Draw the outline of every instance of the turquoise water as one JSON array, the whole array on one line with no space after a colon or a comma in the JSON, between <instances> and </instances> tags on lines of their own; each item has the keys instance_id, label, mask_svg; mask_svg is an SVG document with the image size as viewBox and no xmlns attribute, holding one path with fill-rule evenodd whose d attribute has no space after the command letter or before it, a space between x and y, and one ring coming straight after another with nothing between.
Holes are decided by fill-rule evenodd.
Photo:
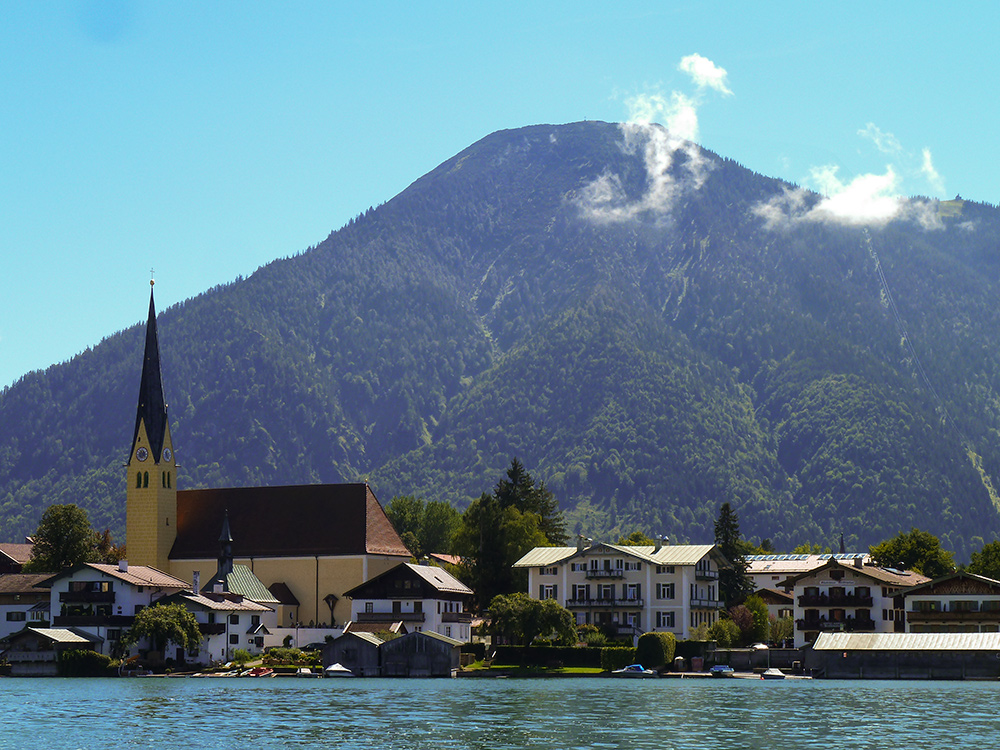
<instances>
[{"instance_id":1,"label":"turquoise water","mask_svg":"<svg viewBox=\"0 0 1000 750\"><path fill-rule=\"evenodd\" d=\"M859 748L1000 748L1000 720L997 716L1000 683L709 680L511 679L397 680L380 679L308 680L279 678L266 680L228 679L112 679L94 680L0 679L0 748L228 748L483 748L677 748L836 748L840 750Z\"/></svg>"}]
</instances>

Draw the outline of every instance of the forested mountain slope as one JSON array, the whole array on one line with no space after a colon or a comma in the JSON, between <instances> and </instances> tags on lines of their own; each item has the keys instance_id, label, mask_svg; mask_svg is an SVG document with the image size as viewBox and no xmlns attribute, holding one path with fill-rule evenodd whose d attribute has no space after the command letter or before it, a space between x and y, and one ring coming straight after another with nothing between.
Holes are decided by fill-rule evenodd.
<instances>
[{"instance_id":1,"label":"forested mountain slope","mask_svg":"<svg viewBox=\"0 0 1000 750\"><path fill-rule=\"evenodd\" d=\"M1000 265L1000 216L994 207L967 202L908 201L893 221L864 223L827 211L822 198L752 172L654 128L589 122L498 132L475 144L299 256L274 262L250 276L163 312L158 319L164 379L182 487L369 480L384 503L397 493L448 499L460 506L492 487L513 455L554 490L570 516L569 530L596 537L640 528L679 540L707 540L720 503L731 502L748 537L771 537L781 549L806 541L829 544L843 532L851 547L869 545L912 525L935 532L961 559L1000 531L992 480L1000 466L996 290ZM141 331L130 328L65 364L27 375L0 396L0 522L7 540L31 531L46 504L72 501L85 505L96 525L124 533L124 461L140 374Z\"/></svg>"}]
</instances>

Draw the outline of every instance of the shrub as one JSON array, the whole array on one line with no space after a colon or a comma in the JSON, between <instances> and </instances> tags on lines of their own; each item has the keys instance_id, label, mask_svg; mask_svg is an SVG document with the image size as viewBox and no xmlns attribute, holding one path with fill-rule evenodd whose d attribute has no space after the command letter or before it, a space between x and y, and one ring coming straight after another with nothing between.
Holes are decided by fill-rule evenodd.
<instances>
[{"instance_id":1,"label":"shrub","mask_svg":"<svg viewBox=\"0 0 1000 750\"><path fill-rule=\"evenodd\" d=\"M272 666L279 665L294 665L303 662L303 652L296 648L272 648L268 653L264 659L265 663Z\"/></svg>"},{"instance_id":2,"label":"shrub","mask_svg":"<svg viewBox=\"0 0 1000 750\"><path fill-rule=\"evenodd\" d=\"M116 674L113 660L109 657L89 649L72 649L63 651L59 655L58 670L59 676L70 677L102 677Z\"/></svg>"},{"instance_id":3,"label":"shrub","mask_svg":"<svg viewBox=\"0 0 1000 750\"><path fill-rule=\"evenodd\" d=\"M248 662L253 658L249 651L242 649L235 649L232 656L233 661L240 665L246 664Z\"/></svg>"},{"instance_id":4,"label":"shrub","mask_svg":"<svg viewBox=\"0 0 1000 750\"><path fill-rule=\"evenodd\" d=\"M665 666L673 660L676 647L676 639L672 632L649 632L642 635L638 640L635 655L636 662L642 664L645 668L654 669Z\"/></svg>"},{"instance_id":5,"label":"shrub","mask_svg":"<svg viewBox=\"0 0 1000 750\"><path fill-rule=\"evenodd\" d=\"M742 632L737 623L730 619L723 618L718 620L709 628L708 635L711 640L715 640L719 648L729 648L736 647L740 642L742 638Z\"/></svg>"},{"instance_id":6,"label":"shrub","mask_svg":"<svg viewBox=\"0 0 1000 750\"><path fill-rule=\"evenodd\" d=\"M627 647L606 647L601 649L601 667L606 671L612 671L626 666L635 662L635 648Z\"/></svg>"}]
</instances>

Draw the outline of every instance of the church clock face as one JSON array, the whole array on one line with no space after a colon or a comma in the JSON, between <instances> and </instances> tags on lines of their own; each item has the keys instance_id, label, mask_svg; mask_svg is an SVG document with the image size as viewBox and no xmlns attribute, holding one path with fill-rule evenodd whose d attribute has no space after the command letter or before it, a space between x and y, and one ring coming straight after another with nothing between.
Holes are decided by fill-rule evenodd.
<instances>
[{"instance_id":1,"label":"church clock face","mask_svg":"<svg viewBox=\"0 0 1000 750\"><path fill-rule=\"evenodd\" d=\"M172 451L168 448L164 448L162 452L162 456L165 461L170 461L172 457Z\"/></svg>"},{"instance_id":2,"label":"church clock face","mask_svg":"<svg viewBox=\"0 0 1000 750\"><path fill-rule=\"evenodd\" d=\"M147 460L149 454L148 449L144 446L140 446L136 451L136 457L139 461L143 461Z\"/></svg>"}]
</instances>

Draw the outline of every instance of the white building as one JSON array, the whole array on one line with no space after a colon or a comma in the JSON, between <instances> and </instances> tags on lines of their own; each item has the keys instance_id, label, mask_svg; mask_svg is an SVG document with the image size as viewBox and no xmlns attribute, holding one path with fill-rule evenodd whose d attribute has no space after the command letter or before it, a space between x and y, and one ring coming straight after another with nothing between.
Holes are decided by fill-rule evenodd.
<instances>
[{"instance_id":1,"label":"white building","mask_svg":"<svg viewBox=\"0 0 1000 750\"><path fill-rule=\"evenodd\" d=\"M195 593L184 591L171 597L163 603L179 603L194 614L203 637L199 649L181 653L179 648L175 658L179 661L185 661L200 664L230 661L237 649L245 650L252 655L260 655L264 649L264 635L268 632L265 619L273 619L274 611L261 603L255 602L239 594L227 593Z\"/></svg>"},{"instance_id":2,"label":"white building","mask_svg":"<svg viewBox=\"0 0 1000 750\"><path fill-rule=\"evenodd\" d=\"M966 572L955 572L902 592L906 621L906 631L912 633L1000 633L1000 581Z\"/></svg>"},{"instance_id":3,"label":"white building","mask_svg":"<svg viewBox=\"0 0 1000 750\"><path fill-rule=\"evenodd\" d=\"M901 599L897 600L897 595L910 588L931 580L915 572L891 569L865 564L863 558L857 557L850 561L831 559L818 568L789 578L781 584L781 588L791 589L795 598L794 607L795 631L794 644L796 648L815 641L819 633L840 631L888 633L905 631L905 618Z\"/></svg>"},{"instance_id":4,"label":"white building","mask_svg":"<svg viewBox=\"0 0 1000 750\"><path fill-rule=\"evenodd\" d=\"M434 632L464 642L471 640L472 613L468 610L475 592L441 567L403 563L346 592L345 596L351 598L352 623L371 624L384 624L384 630L401 621L409 632Z\"/></svg>"},{"instance_id":5,"label":"white building","mask_svg":"<svg viewBox=\"0 0 1000 750\"><path fill-rule=\"evenodd\" d=\"M817 569L833 559L854 563L860 557L864 566L872 563L869 553L825 553L823 554L771 554L749 555L745 557L747 564L746 574L756 589L776 589L789 578Z\"/></svg>"},{"instance_id":6,"label":"white building","mask_svg":"<svg viewBox=\"0 0 1000 750\"><path fill-rule=\"evenodd\" d=\"M0 638L16 633L26 627L49 627L50 592L47 586L40 587L36 585L51 578L51 574L33 574L11 573L0 576Z\"/></svg>"},{"instance_id":7,"label":"white building","mask_svg":"<svg viewBox=\"0 0 1000 750\"><path fill-rule=\"evenodd\" d=\"M153 568L145 566L129 566L123 561L117 565L88 563L69 568L47 579L50 588L50 604L53 628L73 627L101 639L101 652L110 655L124 632L130 628L137 613L162 598L190 588L188 583Z\"/></svg>"},{"instance_id":8,"label":"white building","mask_svg":"<svg viewBox=\"0 0 1000 750\"><path fill-rule=\"evenodd\" d=\"M601 543L586 547L582 542L576 547L535 547L513 565L528 571L528 595L540 599L552 598L575 614L577 624L592 624L620 635L636 637L649 631L670 631L679 639L686 637L690 630L704 623L710 625L715 622L722 607L718 584L719 570L731 566L714 545L682 545L630 546Z\"/></svg>"}]
</instances>

